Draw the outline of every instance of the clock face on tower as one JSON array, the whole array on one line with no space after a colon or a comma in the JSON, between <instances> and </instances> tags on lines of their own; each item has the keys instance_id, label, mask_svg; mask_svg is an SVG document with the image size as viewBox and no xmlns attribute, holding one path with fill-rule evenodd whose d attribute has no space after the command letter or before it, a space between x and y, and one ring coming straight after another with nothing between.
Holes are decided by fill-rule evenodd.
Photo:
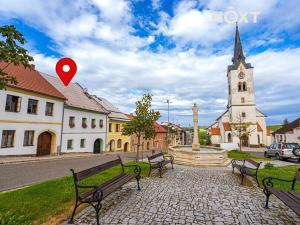
<instances>
[{"instance_id":1,"label":"clock face on tower","mask_svg":"<svg viewBox=\"0 0 300 225\"><path fill-rule=\"evenodd\" d=\"M241 80L242 79L245 77L245 74L242 72L240 72L238 76Z\"/></svg>"}]
</instances>

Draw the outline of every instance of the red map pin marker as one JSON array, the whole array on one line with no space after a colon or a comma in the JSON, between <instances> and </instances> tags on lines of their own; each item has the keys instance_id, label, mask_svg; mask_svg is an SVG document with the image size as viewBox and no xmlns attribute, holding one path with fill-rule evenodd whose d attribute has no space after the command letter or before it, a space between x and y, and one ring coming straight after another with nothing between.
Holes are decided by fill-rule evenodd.
<instances>
[{"instance_id":1,"label":"red map pin marker","mask_svg":"<svg viewBox=\"0 0 300 225\"><path fill-rule=\"evenodd\" d=\"M71 81L75 75L77 70L77 66L75 62L70 58L62 58L57 62L56 67L56 72L59 77L65 86L69 86L68 85ZM69 70L67 71L64 70L63 66L68 66L69 68Z\"/></svg>"}]
</instances>

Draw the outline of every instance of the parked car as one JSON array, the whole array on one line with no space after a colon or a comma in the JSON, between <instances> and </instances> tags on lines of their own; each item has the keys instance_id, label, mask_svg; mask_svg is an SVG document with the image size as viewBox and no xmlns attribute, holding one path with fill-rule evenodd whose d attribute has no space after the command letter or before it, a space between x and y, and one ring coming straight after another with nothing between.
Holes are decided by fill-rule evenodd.
<instances>
[{"instance_id":1,"label":"parked car","mask_svg":"<svg viewBox=\"0 0 300 225\"><path fill-rule=\"evenodd\" d=\"M279 160L290 159L298 159L300 162L300 155L298 154L300 151L300 145L297 143L275 143L267 147L267 148L264 153L264 156L268 158L273 157L274 157Z\"/></svg>"}]
</instances>

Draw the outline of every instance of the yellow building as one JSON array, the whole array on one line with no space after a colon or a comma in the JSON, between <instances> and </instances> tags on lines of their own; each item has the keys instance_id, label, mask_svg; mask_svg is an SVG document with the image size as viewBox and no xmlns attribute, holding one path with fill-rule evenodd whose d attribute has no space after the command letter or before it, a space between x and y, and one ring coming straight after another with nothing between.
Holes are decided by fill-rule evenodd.
<instances>
[{"instance_id":1,"label":"yellow building","mask_svg":"<svg viewBox=\"0 0 300 225\"><path fill-rule=\"evenodd\" d=\"M103 106L103 108L109 112L108 119L109 117L107 132L106 151L112 151L110 152L121 151L131 151L131 136L122 135L122 129L125 123L129 121L129 118L117 108L104 98L95 96L93 96L96 101L101 105Z\"/></svg>"}]
</instances>

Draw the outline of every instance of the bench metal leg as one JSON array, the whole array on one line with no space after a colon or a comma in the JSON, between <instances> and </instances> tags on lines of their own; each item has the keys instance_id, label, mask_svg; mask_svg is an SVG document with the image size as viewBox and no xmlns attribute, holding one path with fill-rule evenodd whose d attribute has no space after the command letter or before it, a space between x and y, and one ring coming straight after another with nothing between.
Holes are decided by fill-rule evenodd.
<instances>
[{"instance_id":1,"label":"bench metal leg","mask_svg":"<svg viewBox=\"0 0 300 225\"><path fill-rule=\"evenodd\" d=\"M271 193L272 192L270 192L266 189L265 188L264 193L266 196L266 198L265 209L269 209L269 200Z\"/></svg>"},{"instance_id":2,"label":"bench metal leg","mask_svg":"<svg viewBox=\"0 0 300 225\"><path fill-rule=\"evenodd\" d=\"M162 173L163 167L161 166L158 168L159 172L160 178L162 178Z\"/></svg>"},{"instance_id":3,"label":"bench metal leg","mask_svg":"<svg viewBox=\"0 0 300 225\"><path fill-rule=\"evenodd\" d=\"M171 162L172 168L173 169L174 169L173 165L173 161Z\"/></svg>"},{"instance_id":4,"label":"bench metal leg","mask_svg":"<svg viewBox=\"0 0 300 225\"><path fill-rule=\"evenodd\" d=\"M232 164L232 173L234 173L234 170L235 168Z\"/></svg>"},{"instance_id":5,"label":"bench metal leg","mask_svg":"<svg viewBox=\"0 0 300 225\"><path fill-rule=\"evenodd\" d=\"M78 202L77 199L72 213L71 217L68 222L68 224L73 224L74 220L73 222L74 219L74 216L77 208L78 206Z\"/></svg>"},{"instance_id":6,"label":"bench metal leg","mask_svg":"<svg viewBox=\"0 0 300 225\"><path fill-rule=\"evenodd\" d=\"M148 176L150 176L152 169L152 167L150 165Z\"/></svg>"},{"instance_id":7,"label":"bench metal leg","mask_svg":"<svg viewBox=\"0 0 300 225\"><path fill-rule=\"evenodd\" d=\"M97 225L100 225L99 218L99 213L102 207L101 201L100 201L95 205L91 204L95 210L96 219Z\"/></svg>"},{"instance_id":8,"label":"bench metal leg","mask_svg":"<svg viewBox=\"0 0 300 225\"><path fill-rule=\"evenodd\" d=\"M136 179L137 181L138 191L140 191L141 190L140 185L140 177L137 177Z\"/></svg>"},{"instance_id":9,"label":"bench metal leg","mask_svg":"<svg viewBox=\"0 0 300 225\"><path fill-rule=\"evenodd\" d=\"M241 174L241 186L243 184L244 176L245 175Z\"/></svg>"}]
</instances>

